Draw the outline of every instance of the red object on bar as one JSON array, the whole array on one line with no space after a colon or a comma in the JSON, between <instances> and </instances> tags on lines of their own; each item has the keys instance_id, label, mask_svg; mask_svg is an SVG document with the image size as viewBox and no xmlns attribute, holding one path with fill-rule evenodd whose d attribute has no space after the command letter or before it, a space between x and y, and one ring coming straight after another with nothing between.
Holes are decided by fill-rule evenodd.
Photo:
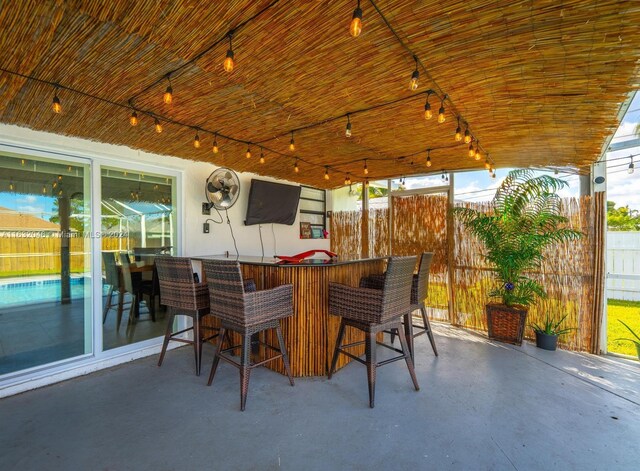
<instances>
[{"instance_id":1,"label":"red object on bar","mask_svg":"<svg viewBox=\"0 0 640 471\"><path fill-rule=\"evenodd\" d=\"M336 253L327 250L321 249L311 250L307 251L291 256L274 255L274 256L284 262L295 263L299 263L317 253L323 253L327 255L332 258L338 257Z\"/></svg>"}]
</instances>

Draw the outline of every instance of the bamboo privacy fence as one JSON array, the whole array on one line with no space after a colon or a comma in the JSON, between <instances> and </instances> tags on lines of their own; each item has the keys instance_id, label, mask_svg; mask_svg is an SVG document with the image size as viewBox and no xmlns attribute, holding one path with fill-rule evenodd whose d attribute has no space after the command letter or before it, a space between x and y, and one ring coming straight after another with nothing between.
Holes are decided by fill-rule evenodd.
<instances>
[{"instance_id":1,"label":"bamboo privacy fence","mask_svg":"<svg viewBox=\"0 0 640 471\"><path fill-rule=\"evenodd\" d=\"M475 237L471 236L461 224L454 222L454 232L453 317L448 316L446 308L450 299L449 288L447 229L446 223L448 202L445 196L430 195L394 198L392 215L393 237L392 246L394 255L416 254L425 251L434 251L434 260L431 268L429 294L426 301L432 317L468 328L487 331L484 309L493 282L492 269L482 259L483 246ZM546 289L549 296L530 307L528 323L542 322L548 313L554 317L567 315L564 326L575 329L561 338L561 345L569 349L583 351L594 351L599 330L595 317L596 291L595 248L602 243L595 230L595 209L591 197L563 199L561 211L569 220L568 226L583 232L585 236L578 241L557 244L546 251L546 260L536 273L532 273ZM332 222L332 250L341 253L341 248L359 246L361 237L358 232L360 212L335 213ZM388 255L388 209L368 212L371 256ZM489 203L462 203L466 206L488 211ZM534 333L528 327L524 335L531 339ZM377 234L383 243L378 243L372 234Z\"/></svg>"}]
</instances>

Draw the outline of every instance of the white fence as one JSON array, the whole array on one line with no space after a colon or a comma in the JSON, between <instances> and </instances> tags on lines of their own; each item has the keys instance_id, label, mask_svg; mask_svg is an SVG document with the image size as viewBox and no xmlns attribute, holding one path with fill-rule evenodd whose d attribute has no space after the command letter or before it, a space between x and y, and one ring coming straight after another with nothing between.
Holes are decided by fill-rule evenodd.
<instances>
[{"instance_id":1,"label":"white fence","mask_svg":"<svg viewBox=\"0 0 640 471\"><path fill-rule=\"evenodd\" d=\"M640 232L632 231L617 232L610 230L607 234L607 298L626 300L640 301Z\"/></svg>"}]
</instances>

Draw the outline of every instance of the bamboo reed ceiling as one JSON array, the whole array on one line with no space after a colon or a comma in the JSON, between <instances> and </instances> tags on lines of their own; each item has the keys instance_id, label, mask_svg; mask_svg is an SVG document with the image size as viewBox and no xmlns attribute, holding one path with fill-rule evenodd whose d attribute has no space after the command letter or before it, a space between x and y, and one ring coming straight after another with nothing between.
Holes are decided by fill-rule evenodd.
<instances>
[{"instance_id":1,"label":"bamboo reed ceiling","mask_svg":"<svg viewBox=\"0 0 640 471\"><path fill-rule=\"evenodd\" d=\"M62 115L51 113L52 85L0 71L0 121L55 133L86 138L277 177L325 188L341 186L347 171L354 181L362 180L364 159L368 159L369 179L427 173L425 150L431 147L432 171L483 168L483 163L466 157L468 145L454 142L457 110L496 166L586 166L597 158L603 142L617 127L617 112L627 93L637 87L640 52L640 6L632 1L451 1L379 0L375 2L401 39L420 60L420 87L414 93L407 87L415 62L367 0L361 2L364 15L362 35L352 39L347 30L356 1L250 0L208 2L168 0L74 1L11 0L0 3L0 68L61 85ZM132 98L135 108L194 127L183 127L163 120L164 133L154 133L152 117L141 113L138 127L128 125L130 110L64 89L66 87L124 105ZM446 123L424 119L424 105L428 88L448 94ZM345 117L295 132L296 153L289 151L289 131L352 112L353 138L345 138ZM225 33L266 9L235 32L233 39L236 67L231 74L221 68L228 45ZM212 154L213 134L200 131L201 149L192 147L196 127L226 135L244 142L219 139L220 153ZM182 66L171 78L175 101L167 106L161 99L168 82L161 77ZM244 158L248 142L264 144L266 163L259 164L259 148L253 144L251 159ZM354 111L397 100L403 101L359 114ZM435 115L441 103L436 95L429 98ZM331 180L323 180L324 166L330 165ZM299 157L300 174L293 173L295 156Z\"/></svg>"}]
</instances>

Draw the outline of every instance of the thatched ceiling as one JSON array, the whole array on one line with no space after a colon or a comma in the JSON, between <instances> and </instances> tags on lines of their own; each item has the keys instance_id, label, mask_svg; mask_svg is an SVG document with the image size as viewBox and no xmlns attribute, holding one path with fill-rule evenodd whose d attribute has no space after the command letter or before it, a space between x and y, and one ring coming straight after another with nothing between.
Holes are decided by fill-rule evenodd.
<instances>
[{"instance_id":1,"label":"thatched ceiling","mask_svg":"<svg viewBox=\"0 0 640 471\"><path fill-rule=\"evenodd\" d=\"M453 141L456 110L464 119L497 166L585 166L595 160L606 137L615 130L617 110L629 91L637 87L640 52L640 7L636 1L451 1L379 0L375 2L397 33L422 62L421 83L416 93L407 89L414 62L367 0L361 1L365 24L359 38L349 36L348 27L356 2L351 0L327 1L281 0L236 32L233 42L237 67L230 75L221 67L228 44L225 40L171 77L175 100L170 106L161 102L166 80L145 90L168 72L190 61L274 0L242 0L203 2L193 0L61 1L14 0L0 3L0 67L125 105L132 96L136 108L245 141L258 142L289 157L265 151L266 164L258 163L259 150L254 146L252 159L245 159L246 145L220 139L220 154L211 153L212 135L200 131L202 148L193 148L194 130L165 122L163 134L154 133L152 118L143 115L135 129L128 124L129 110L66 90L59 90L64 112L58 116L50 111L53 89L50 85L0 72L0 121L191 159L325 187L340 186L348 170L355 181L362 179L363 159L368 159L369 178L426 173L424 149L433 148L431 170L482 168L482 163L466 157L467 146ZM295 133L296 153L288 151L290 130L400 98L405 101L352 116L353 138L345 139L343 118ZM430 88L449 94L446 123L423 119L424 91ZM300 174L293 173L294 155L301 157ZM325 182L323 165L331 165L332 179ZM431 96L432 106L436 112L440 103Z\"/></svg>"}]
</instances>

